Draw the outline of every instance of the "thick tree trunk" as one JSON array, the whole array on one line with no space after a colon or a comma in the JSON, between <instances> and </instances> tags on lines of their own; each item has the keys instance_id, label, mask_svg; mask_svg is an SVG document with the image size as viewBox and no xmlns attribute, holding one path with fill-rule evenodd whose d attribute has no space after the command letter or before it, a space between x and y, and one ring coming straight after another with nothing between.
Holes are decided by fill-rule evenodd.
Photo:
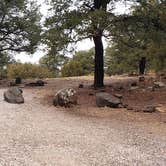
<instances>
[{"instance_id":1,"label":"thick tree trunk","mask_svg":"<svg viewBox=\"0 0 166 166\"><path fill-rule=\"evenodd\" d=\"M146 61L146 57L142 57L140 61L139 62L139 74L142 75L145 73Z\"/></svg>"},{"instance_id":2,"label":"thick tree trunk","mask_svg":"<svg viewBox=\"0 0 166 166\"><path fill-rule=\"evenodd\" d=\"M101 35L97 35L93 37L94 42L95 46L95 64L94 79L94 87L96 88L100 88L104 86L104 61L103 52L104 54L103 48L102 37L102 33Z\"/></svg>"}]
</instances>

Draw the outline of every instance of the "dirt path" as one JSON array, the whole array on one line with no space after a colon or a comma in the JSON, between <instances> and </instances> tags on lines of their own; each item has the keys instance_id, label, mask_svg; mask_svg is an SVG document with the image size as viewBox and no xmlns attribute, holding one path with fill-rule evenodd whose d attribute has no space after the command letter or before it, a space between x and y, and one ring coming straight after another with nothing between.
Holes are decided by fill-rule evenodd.
<instances>
[{"instance_id":1,"label":"dirt path","mask_svg":"<svg viewBox=\"0 0 166 166\"><path fill-rule=\"evenodd\" d=\"M166 166L166 123L155 120L149 121L145 119L143 114L131 113L133 114L121 113L121 117L117 112L113 112L109 118L105 118L82 116L71 112L61 111L51 106L41 105L41 101L36 97L39 91L40 90L24 89L25 104L19 105L7 104L2 97L5 89L1 89L0 92L0 166L129 166L135 166L133 165L142 166ZM153 115L144 115L147 116L155 116ZM129 116L131 118L125 118Z\"/></svg>"}]
</instances>

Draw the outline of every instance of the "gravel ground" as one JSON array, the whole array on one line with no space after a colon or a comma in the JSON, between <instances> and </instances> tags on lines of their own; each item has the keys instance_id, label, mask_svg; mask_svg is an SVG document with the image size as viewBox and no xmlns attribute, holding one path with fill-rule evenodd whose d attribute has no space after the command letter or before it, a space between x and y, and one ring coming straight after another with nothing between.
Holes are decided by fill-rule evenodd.
<instances>
[{"instance_id":1,"label":"gravel ground","mask_svg":"<svg viewBox=\"0 0 166 166\"><path fill-rule=\"evenodd\" d=\"M127 121L122 118L116 118L116 116L105 118L83 116L65 111L61 111L54 107L41 104L39 98L37 98L37 91L30 89L24 89L25 104L19 105L9 104L3 101L3 93L5 89L1 89L0 92L0 166L129 166L166 166L166 123L157 121L147 121L131 120ZM141 116L145 116L142 113Z\"/></svg>"}]
</instances>

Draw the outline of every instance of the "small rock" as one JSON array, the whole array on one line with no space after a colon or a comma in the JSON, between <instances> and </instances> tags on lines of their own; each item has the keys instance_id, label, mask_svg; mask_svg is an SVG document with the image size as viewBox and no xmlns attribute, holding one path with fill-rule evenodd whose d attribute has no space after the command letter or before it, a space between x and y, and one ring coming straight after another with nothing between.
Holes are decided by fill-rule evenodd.
<instances>
[{"instance_id":1,"label":"small rock","mask_svg":"<svg viewBox=\"0 0 166 166\"><path fill-rule=\"evenodd\" d=\"M101 92L105 92L107 90L103 89L98 90Z\"/></svg>"},{"instance_id":2,"label":"small rock","mask_svg":"<svg viewBox=\"0 0 166 166\"><path fill-rule=\"evenodd\" d=\"M84 88L84 85L83 84L79 84L78 88L79 87L80 88Z\"/></svg>"},{"instance_id":3,"label":"small rock","mask_svg":"<svg viewBox=\"0 0 166 166\"><path fill-rule=\"evenodd\" d=\"M120 99L114 96L109 94L110 93L101 92L99 93L97 93L96 96L96 103L98 107L105 107L106 106L114 108L118 108L121 103Z\"/></svg>"},{"instance_id":4,"label":"small rock","mask_svg":"<svg viewBox=\"0 0 166 166\"><path fill-rule=\"evenodd\" d=\"M121 94L116 93L118 94L114 94L114 96L120 99L124 98L123 97L123 95Z\"/></svg>"},{"instance_id":5,"label":"small rock","mask_svg":"<svg viewBox=\"0 0 166 166\"><path fill-rule=\"evenodd\" d=\"M140 76L139 78L139 82L144 82L145 81L145 77L144 76Z\"/></svg>"},{"instance_id":6,"label":"small rock","mask_svg":"<svg viewBox=\"0 0 166 166\"><path fill-rule=\"evenodd\" d=\"M9 86L16 86L16 83L11 81L9 84Z\"/></svg>"},{"instance_id":7,"label":"small rock","mask_svg":"<svg viewBox=\"0 0 166 166\"><path fill-rule=\"evenodd\" d=\"M17 87L21 88L24 88L26 86L24 85L21 85Z\"/></svg>"},{"instance_id":8,"label":"small rock","mask_svg":"<svg viewBox=\"0 0 166 166\"><path fill-rule=\"evenodd\" d=\"M77 97L78 99L77 93L74 89L70 88L64 88L66 89L59 90L55 95L53 99L53 102L54 106L60 105L58 106L70 107L72 105L76 105L77 103Z\"/></svg>"},{"instance_id":9,"label":"small rock","mask_svg":"<svg viewBox=\"0 0 166 166\"><path fill-rule=\"evenodd\" d=\"M157 107L156 106L155 111L159 112L164 113L166 112L166 108L162 107Z\"/></svg>"},{"instance_id":10,"label":"small rock","mask_svg":"<svg viewBox=\"0 0 166 166\"><path fill-rule=\"evenodd\" d=\"M148 89L146 90L153 91L154 91L154 88L151 86L146 88Z\"/></svg>"},{"instance_id":11,"label":"small rock","mask_svg":"<svg viewBox=\"0 0 166 166\"><path fill-rule=\"evenodd\" d=\"M151 113L156 111L156 107L154 106L148 106L144 108L143 107L143 112L146 112Z\"/></svg>"},{"instance_id":12,"label":"small rock","mask_svg":"<svg viewBox=\"0 0 166 166\"><path fill-rule=\"evenodd\" d=\"M131 91L136 90L140 88L137 86L133 86L135 87L132 87L128 90Z\"/></svg>"},{"instance_id":13,"label":"small rock","mask_svg":"<svg viewBox=\"0 0 166 166\"><path fill-rule=\"evenodd\" d=\"M137 82L132 82L131 85L132 87L136 87L137 86Z\"/></svg>"},{"instance_id":14,"label":"small rock","mask_svg":"<svg viewBox=\"0 0 166 166\"><path fill-rule=\"evenodd\" d=\"M44 86L45 83L43 83L45 82L41 80L37 80L36 83L37 86Z\"/></svg>"},{"instance_id":15,"label":"small rock","mask_svg":"<svg viewBox=\"0 0 166 166\"><path fill-rule=\"evenodd\" d=\"M123 107L126 108L128 107L128 104L123 104Z\"/></svg>"},{"instance_id":16,"label":"small rock","mask_svg":"<svg viewBox=\"0 0 166 166\"><path fill-rule=\"evenodd\" d=\"M162 82L154 82L154 86L152 87L157 88L164 88L165 86L166 85Z\"/></svg>"},{"instance_id":17,"label":"small rock","mask_svg":"<svg viewBox=\"0 0 166 166\"><path fill-rule=\"evenodd\" d=\"M118 108L123 108L125 107L121 104L119 104Z\"/></svg>"},{"instance_id":18,"label":"small rock","mask_svg":"<svg viewBox=\"0 0 166 166\"><path fill-rule=\"evenodd\" d=\"M130 106L127 106L127 110L132 110L134 109Z\"/></svg>"},{"instance_id":19,"label":"small rock","mask_svg":"<svg viewBox=\"0 0 166 166\"><path fill-rule=\"evenodd\" d=\"M10 103L14 103L19 104L24 103L24 99L22 95L23 92L20 88L16 87L11 87L13 88L9 88L5 93L4 91L4 97L5 101L9 102Z\"/></svg>"},{"instance_id":20,"label":"small rock","mask_svg":"<svg viewBox=\"0 0 166 166\"><path fill-rule=\"evenodd\" d=\"M87 94L90 96L94 96L94 93L89 92L91 93Z\"/></svg>"},{"instance_id":21,"label":"small rock","mask_svg":"<svg viewBox=\"0 0 166 166\"><path fill-rule=\"evenodd\" d=\"M131 77L138 76L138 73L137 73L133 71L129 73L128 76Z\"/></svg>"}]
</instances>

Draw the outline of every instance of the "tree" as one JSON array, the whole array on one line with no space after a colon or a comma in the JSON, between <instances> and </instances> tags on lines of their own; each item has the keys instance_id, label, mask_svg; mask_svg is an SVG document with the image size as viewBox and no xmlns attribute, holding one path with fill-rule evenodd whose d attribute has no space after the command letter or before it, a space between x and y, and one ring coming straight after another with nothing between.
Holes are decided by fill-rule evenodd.
<instances>
[{"instance_id":1,"label":"tree","mask_svg":"<svg viewBox=\"0 0 166 166\"><path fill-rule=\"evenodd\" d=\"M82 75L86 75L90 74L94 72L94 49L90 49L90 50L85 51L81 51L75 52L77 53L73 56L72 60L75 61L79 62L81 64L82 72L83 70Z\"/></svg>"},{"instance_id":2,"label":"tree","mask_svg":"<svg viewBox=\"0 0 166 166\"><path fill-rule=\"evenodd\" d=\"M91 74L94 70L94 51L95 50L91 49L87 51L80 51L76 52L74 56L70 59L68 63L67 63L63 66L61 71L62 75L63 76L67 77L68 75L68 77L75 76L81 76Z\"/></svg>"},{"instance_id":3,"label":"tree","mask_svg":"<svg viewBox=\"0 0 166 166\"><path fill-rule=\"evenodd\" d=\"M0 3L0 52L9 51L19 51L17 52L26 51L32 53L35 49L40 39L41 28L40 25L40 15L38 11L38 8L35 2L26 0L1 0Z\"/></svg>"},{"instance_id":4,"label":"tree","mask_svg":"<svg viewBox=\"0 0 166 166\"><path fill-rule=\"evenodd\" d=\"M83 75L83 71L81 65L81 63L73 60L70 61L70 62L64 65L61 71L63 77L66 77L79 76Z\"/></svg>"},{"instance_id":5,"label":"tree","mask_svg":"<svg viewBox=\"0 0 166 166\"><path fill-rule=\"evenodd\" d=\"M114 1L108 0L78 0L74 1L72 0L68 0L64 1L60 0L52 0L51 3L53 12L53 16L49 17L46 21L46 26L48 30L45 35L45 43L53 50L60 51L64 48L66 49L69 43L74 43L81 40L88 38L93 39L95 47L95 59L94 82L94 87L103 87L104 85L103 81L104 77L104 73L103 52L104 52L102 38L104 34L105 36L105 31L112 20L111 18L114 16L112 12L112 5ZM109 6L109 11L108 9Z\"/></svg>"},{"instance_id":6,"label":"tree","mask_svg":"<svg viewBox=\"0 0 166 166\"><path fill-rule=\"evenodd\" d=\"M59 54L57 55L53 55L47 54L44 56L39 60L40 66L48 68L50 72L51 72L53 77L55 77L59 76L60 72L60 70L62 67L63 66L67 63L69 58Z\"/></svg>"},{"instance_id":7,"label":"tree","mask_svg":"<svg viewBox=\"0 0 166 166\"><path fill-rule=\"evenodd\" d=\"M121 74L131 72L137 72L139 64L138 65L139 60L143 54L143 51L137 48L134 49L127 46L121 43L111 43L109 47L107 47L105 55L105 62L106 72L108 75L117 74Z\"/></svg>"},{"instance_id":8,"label":"tree","mask_svg":"<svg viewBox=\"0 0 166 166\"><path fill-rule=\"evenodd\" d=\"M122 55L128 56L126 55L127 51L132 52L139 57L138 61L144 57L148 60L149 67L156 70L161 69L159 70L163 69L166 64L165 55L166 47L164 43L166 42L166 14L165 9L166 11L166 5L165 1L151 0L152 1L146 0L148 1L137 1L140 3L132 6L132 11L129 16L121 15L117 16L115 20L114 19L114 24L115 26L111 30L113 34L112 42L121 50ZM122 21L119 20L124 20ZM125 58L128 59L127 57ZM142 66L141 64L140 67Z\"/></svg>"},{"instance_id":9,"label":"tree","mask_svg":"<svg viewBox=\"0 0 166 166\"><path fill-rule=\"evenodd\" d=\"M15 60L10 56L6 53L2 53L4 54L0 53L0 79L3 78L7 77L6 68L8 64L16 63L15 62Z\"/></svg>"}]
</instances>

